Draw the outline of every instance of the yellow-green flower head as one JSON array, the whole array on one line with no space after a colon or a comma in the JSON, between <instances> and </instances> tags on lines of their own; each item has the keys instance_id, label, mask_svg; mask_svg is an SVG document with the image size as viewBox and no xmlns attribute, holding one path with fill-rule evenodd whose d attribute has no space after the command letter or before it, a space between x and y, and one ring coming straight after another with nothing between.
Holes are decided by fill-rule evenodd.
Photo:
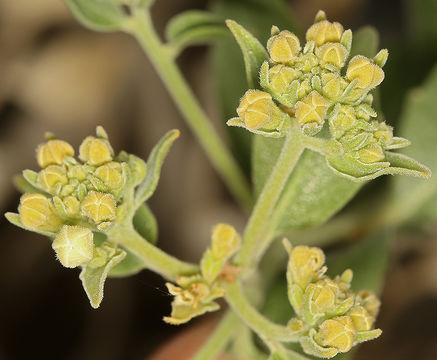
<instances>
[{"instance_id":1,"label":"yellow-green flower head","mask_svg":"<svg viewBox=\"0 0 437 360\"><path fill-rule=\"evenodd\" d=\"M320 46L326 43L331 42L340 42L342 36L344 31L343 27L340 23L336 22L333 23L326 20L322 20L314 24L307 30L306 35L306 41L314 41L316 46Z\"/></svg>"},{"instance_id":2,"label":"yellow-green flower head","mask_svg":"<svg viewBox=\"0 0 437 360\"><path fill-rule=\"evenodd\" d=\"M74 150L71 145L64 141L60 140L50 140L45 143L38 146L37 151L37 161L40 167L44 168L50 165L61 165L65 157L74 155Z\"/></svg>"},{"instance_id":3,"label":"yellow-green flower head","mask_svg":"<svg viewBox=\"0 0 437 360\"><path fill-rule=\"evenodd\" d=\"M49 199L43 195L34 193L36 194L24 194L20 200L20 204L18 209L21 221L24 226L32 230L39 230L55 232L59 229L62 224L62 222L60 218L56 216L53 210Z\"/></svg>"},{"instance_id":4,"label":"yellow-green flower head","mask_svg":"<svg viewBox=\"0 0 437 360\"><path fill-rule=\"evenodd\" d=\"M272 119L272 113L274 104L271 95L266 92L258 90L248 90L243 96L237 109L237 112L240 118L248 129L254 130L269 127Z\"/></svg>"},{"instance_id":5,"label":"yellow-green flower head","mask_svg":"<svg viewBox=\"0 0 437 360\"><path fill-rule=\"evenodd\" d=\"M314 279L318 278L322 269L325 259L324 253L320 248L303 246L295 246L291 251L288 266L291 272L293 281L303 289Z\"/></svg>"},{"instance_id":6,"label":"yellow-green flower head","mask_svg":"<svg viewBox=\"0 0 437 360\"><path fill-rule=\"evenodd\" d=\"M267 45L267 49L270 55L271 61L275 63L286 64L292 64L295 60L301 49L300 42L296 35L286 30L275 34L279 29L273 26L272 30L273 36L268 39Z\"/></svg>"},{"instance_id":7,"label":"yellow-green flower head","mask_svg":"<svg viewBox=\"0 0 437 360\"><path fill-rule=\"evenodd\" d=\"M79 158L84 162L90 165L97 166L101 165L108 162L112 161L113 150L107 140L93 137L94 136L88 136L84 140L80 146L79 151Z\"/></svg>"},{"instance_id":8,"label":"yellow-green flower head","mask_svg":"<svg viewBox=\"0 0 437 360\"><path fill-rule=\"evenodd\" d=\"M90 191L82 202L81 205L81 211L82 215L92 220L94 223L99 224L105 221L114 221L116 214L116 201L113 195L94 191Z\"/></svg>"},{"instance_id":9,"label":"yellow-green flower head","mask_svg":"<svg viewBox=\"0 0 437 360\"><path fill-rule=\"evenodd\" d=\"M352 58L349 63L347 68L346 75L346 79L350 81L357 79L357 88L367 91L373 89L383 81L384 77L384 73L382 69L371 60L361 55L357 55Z\"/></svg>"},{"instance_id":10,"label":"yellow-green flower head","mask_svg":"<svg viewBox=\"0 0 437 360\"><path fill-rule=\"evenodd\" d=\"M317 92L313 91L306 97L301 101L296 102L296 118L304 131L306 133L311 135L317 133L322 127L324 123L326 112L329 105L329 101L322 96Z\"/></svg>"},{"instance_id":11,"label":"yellow-green flower head","mask_svg":"<svg viewBox=\"0 0 437 360\"><path fill-rule=\"evenodd\" d=\"M349 351L352 347L354 343L356 332L352 321L349 316L341 316L326 320L321 324L318 332L315 337L316 342L323 347L328 347L336 349L339 352L345 352Z\"/></svg>"},{"instance_id":12,"label":"yellow-green flower head","mask_svg":"<svg viewBox=\"0 0 437 360\"><path fill-rule=\"evenodd\" d=\"M52 194L53 189L57 184L66 185L68 181L65 168L63 166L55 165L50 165L38 173L37 181L38 185L45 191Z\"/></svg>"},{"instance_id":13,"label":"yellow-green flower head","mask_svg":"<svg viewBox=\"0 0 437 360\"><path fill-rule=\"evenodd\" d=\"M74 268L90 261L93 257L94 249L93 234L91 230L85 227L77 226L63 225L52 244L52 248L55 250L58 259L64 267L70 268Z\"/></svg>"}]
</instances>

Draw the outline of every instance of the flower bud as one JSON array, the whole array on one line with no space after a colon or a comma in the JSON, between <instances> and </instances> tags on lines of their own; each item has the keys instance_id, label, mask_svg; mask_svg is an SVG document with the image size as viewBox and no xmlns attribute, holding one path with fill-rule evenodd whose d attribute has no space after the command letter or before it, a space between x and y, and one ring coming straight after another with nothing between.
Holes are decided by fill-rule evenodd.
<instances>
[{"instance_id":1,"label":"flower bud","mask_svg":"<svg viewBox=\"0 0 437 360\"><path fill-rule=\"evenodd\" d=\"M379 66L375 64L369 59L361 55L357 55L350 60L347 70L346 74L346 78L350 81L357 79L357 88L367 91L374 88L382 82L384 78L384 72Z\"/></svg>"},{"instance_id":2,"label":"flower bud","mask_svg":"<svg viewBox=\"0 0 437 360\"><path fill-rule=\"evenodd\" d=\"M324 347L331 347L336 349L340 352L346 352L350 350L353 345L356 333L351 318L348 316L340 316L325 321L321 324L318 332L315 336L315 339L318 344Z\"/></svg>"},{"instance_id":3,"label":"flower bud","mask_svg":"<svg viewBox=\"0 0 437 360\"><path fill-rule=\"evenodd\" d=\"M316 69L316 68L319 63L319 61L317 57L312 53L308 53L299 57L297 62L295 66L298 70L305 72L310 72L314 69Z\"/></svg>"},{"instance_id":4,"label":"flower bud","mask_svg":"<svg viewBox=\"0 0 437 360\"><path fill-rule=\"evenodd\" d=\"M339 74L333 73L326 73L321 76L322 84L322 92L324 96L331 100L336 100L340 98L347 87L347 83Z\"/></svg>"},{"instance_id":5,"label":"flower bud","mask_svg":"<svg viewBox=\"0 0 437 360\"><path fill-rule=\"evenodd\" d=\"M343 27L340 23L336 22L332 23L326 20L321 21L314 24L307 30L306 35L306 40L315 42L316 46L320 46L326 43L331 42L340 42L343 32Z\"/></svg>"},{"instance_id":6,"label":"flower bud","mask_svg":"<svg viewBox=\"0 0 437 360\"><path fill-rule=\"evenodd\" d=\"M111 221L115 219L116 211L116 202L114 196L110 194L101 193L101 192L90 191L84 199L81 204L81 211L82 215L86 216L97 224L106 221Z\"/></svg>"},{"instance_id":7,"label":"flower bud","mask_svg":"<svg viewBox=\"0 0 437 360\"><path fill-rule=\"evenodd\" d=\"M330 130L332 135L337 139L341 137L347 131L353 128L357 124L357 120L355 114L354 108L350 106L344 105L338 105L338 111L330 120Z\"/></svg>"},{"instance_id":8,"label":"flower bud","mask_svg":"<svg viewBox=\"0 0 437 360\"><path fill-rule=\"evenodd\" d=\"M383 161L385 157L382 147L378 144L374 143L372 143L357 151L359 160L364 163L369 164L377 162Z\"/></svg>"},{"instance_id":9,"label":"flower bud","mask_svg":"<svg viewBox=\"0 0 437 360\"><path fill-rule=\"evenodd\" d=\"M306 295L308 298L310 309L312 314L322 314L334 308L336 297L336 289L331 286L323 281L321 281L314 284L309 284L306 289Z\"/></svg>"},{"instance_id":10,"label":"flower bud","mask_svg":"<svg viewBox=\"0 0 437 360\"><path fill-rule=\"evenodd\" d=\"M80 209L80 203L78 199L76 197L72 196L68 196L63 199L63 201L65 208L66 213L68 217L76 217L79 215Z\"/></svg>"},{"instance_id":11,"label":"flower bud","mask_svg":"<svg viewBox=\"0 0 437 360\"><path fill-rule=\"evenodd\" d=\"M92 168L86 165L76 165L69 167L67 173L68 177L72 179L75 179L81 182L85 180L90 172L92 172Z\"/></svg>"},{"instance_id":12,"label":"flower bud","mask_svg":"<svg viewBox=\"0 0 437 360\"><path fill-rule=\"evenodd\" d=\"M101 165L112 160L113 151L107 140L96 138L92 136L88 136L84 140L80 146L79 151L79 158L83 161L90 165L96 166Z\"/></svg>"},{"instance_id":13,"label":"flower bud","mask_svg":"<svg viewBox=\"0 0 437 360\"><path fill-rule=\"evenodd\" d=\"M18 209L21 221L25 227L35 230L42 230L56 232L62 224L61 219L55 215L50 205L50 200L41 194L24 194L20 200L20 204Z\"/></svg>"},{"instance_id":14,"label":"flower bud","mask_svg":"<svg viewBox=\"0 0 437 360\"><path fill-rule=\"evenodd\" d=\"M51 194L54 186L59 183L65 186L68 182L68 178L67 178L65 169L61 166L55 165L50 165L38 173L37 181L38 185L45 191Z\"/></svg>"},{"instance_id":15,"label":"flower bud","mask_svg":"<svg viewBox=\"0 0 437 360\"><path fill-rule=\"evenodd\" d=\"M248 90L242 98L239 107L237 108L237 112L240 118L249 130L267 129L274 130L279 124L279 122L274 115L275 110L278 110L272 99L271 95L265 92L258 90Z\"/></svg>"},{"instance_id":16,"label":"flower bud","mask_svg":"<svg viewBox=\"0 0 437 360\"><path fill-rule=\"evenodd\" d=\"M270 55L271 61L275 63L289 64L294 62L295 58L299 53L301 49L300 42L296 35L288 31L282 31L278 34L273 36L268 40L267 45L267 49Z\"/></svg>"},{"instance_id":17,"label":"flower bud","mask_svg":"<svg viewBox=\"0 0 437 360\"><path fill-rule=\"evenodd\" d=\"M325 259L324 253L320 248L303 246L297 246L291 249L288 268L291 274L292 281L297 284L303 289L313 280L318 278L322 269Z\"/></svg>"},{"instance_id":18,"label":"flower bud","mask_svg":"<svg viewBox=\"0 0 437 360\"><path fill-rule=\"evenodd\" d=\"M358 305L353 307L349 310L347 314L351 319L356 330L357 331L366 331L371 330L374 322L374 318L370 315L364 307Z\"/></svg>"},{"instance_id":19,"label":"flower bud","mask_svg":"<svg viewBox=\"0 0 437 360\"><path fill-rule=\"evenodd\" d=\"M316 55L320 60L321 65L323 66L327 64L330 64L340 69L344 66L348 53L347 49L339 43L327 43L316 49Z\"/></svg>"},{"instance_id":20,"label":"flower bud","mask_svg":"<svg viewBox=\"0 0 437 360\"><path fill-rule=\"evenodd\" d=\"M52 244L52 248L54 249L61 264L68 268L74 268L90 261L93 257L94 249L93 234L90 229L80 226L76 226L64 225L59 232Z\"/></svg>"},{"instance_id":21,"label":"flower bud","mask_svg":"<svg viewBox=\"0 0 437 360\"><path fill-rule=\"evenodd\" d=\"M70 156L74 156L74 150L71 145L64 141L60 140L50 140L45 143L38 146L37 151L37 161L40 167L43 168L47 167L49 165L62 165L64 157Z\"/></svg>"},{"instance_id":22,"label":"flower bud","mask_svg":"<svg viewBox=\"0 0 437 360\"><path fill-rule=\"evenodd\" d=\"M113 161L101 166L96 169L95 174L99 179L103 181L104 185L112 192L118 190L124 186L126 180L122 170L122 167L120 163Z\"/></svg>"},{"instance_id":23,"label":"flower bud","mask_svg":"<svg viewBox=\"0 0 437 360\"><path fill-rule=\"evenodd\" d=\"M235 228L230 225L221 223L216 225L213 230L212 237L212 246L211 248L213 253L216 257L225 258L229 258L230 255L235 253L239 249L240 245L240 237Z\"/></svg>"},{"instance_id":24,"label":"flower bud","mask_svg":"<svg viewBox=\"0 0 437 360\"><path fill-rule=\"evenodd\" d=\"M272 90L280 94L286 94L289 90L290 84L301 76L301 72L297 70L287 66L281 65L276 65L269 69L269 81L270 79L269 85Z\"/></svg>"},{"instance_id":25,"label":"flower bud","mask_svg":"<svg viewBox=\"0 0 437 360\"><path fill-rule=\"evenodd\" d=\"M374 132L374 136L375 138L381 146L385 147L387 146L392 142L393 138L393 128L384 123L379 123L378 125L378 129Z\"/></svg>"},{"instance_id":26,"label":"flower bud","mask_svg":"<svg viewBox=\"0 0 437 360\"><path fill-rule=\"evenodd\" d=\"M329 105L329 101L322 96L317 92L313 91L306 97L301 101L296 102L296 118L303 129L307 134L313 135L317 133L321 129L323 125L326 112Z\"/></svg>"},{"instance_id":27,"label":"flower bud","mask_svg":"<svg viewBox=\"0 0 437 360\"><path fill-rule=\"evenodd\" d=\"M371 316L375 318L378 314L380 306L380 301L373 292L369 291L362 290L357 292L357 302L364 307Z\"/></svg>"}]
</instances>

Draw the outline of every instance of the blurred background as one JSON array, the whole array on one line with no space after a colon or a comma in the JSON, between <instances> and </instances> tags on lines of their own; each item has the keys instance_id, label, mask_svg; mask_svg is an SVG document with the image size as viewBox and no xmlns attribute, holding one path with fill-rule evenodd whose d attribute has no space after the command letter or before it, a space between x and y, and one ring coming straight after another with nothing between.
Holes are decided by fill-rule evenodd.
<instances>
[{"instance_id":1,"label":"blurred background","mask_svg":"<svg viewBox=\"0 0 437 360\"><path fill-rule=\"evenodd\" d=\"M166 161L158 189L149 203L160 224L159 246L185 260L197 261L209 241L211 228L217 221L230 222L241 230L246 217L235 204L183 121L149 62L133 38L121 33L96 33L85 29L77 23L61 0L0 0L0 213L16 210L20 195L13 187L12 178L23 169L36 169L34 149L44 138L45 131L50 131L77 147L85 136L93 133L96 125L104 125L115 148L146 157L150 149L167 130L177 127L183 132ZM0 359L82 359L107 360L148 358L165 340L193 325L171 327L160 320L170 311L171 297L167 295L162 278L147 271L126 279L109 279L105 287L105 298L100 309L92 310L78 280L78 271L65 269L57 262L47 239L12 226L1 216L0 224ZM288 22L297 29L307 29L318 9L325 9L329 19L341 22L345 27L355 30L368 23L380 32L380 47L390 49L389 61L385 68L386 78L381 87L382 107L389 124L395 125L401 114L407 92L423 84L437 61L437 0L290 0L285 2L288 13L282 14L281 25ZM381 338L361 347L353 359L410 359L437 360L437 225L432 220L402 229L392 244L386 282L382 296L383 306L377 325L385 331ZM224 123L232 114L245 88L235 87L234 105L226 101L219 75L219 43L212 48L196 47L184 51L178 60L182 70L212 120L223 135L235 141L235 134L227 134ZM224 14L235 4L235 18L245 24L244 14L258 10L265 15L257 28L248 28L264 40L268 36L271 23L267 11L269 0L156 0L152 13L158 32L162 34L166 23L173 15L188 9L213 9ZM365 189L360 198L374 189L384 189L385 182L383 178ZM232 144L236 156L244 163L245 147ZM223 60L220 68L242 66Z\"/></svg>"}]
</instances>

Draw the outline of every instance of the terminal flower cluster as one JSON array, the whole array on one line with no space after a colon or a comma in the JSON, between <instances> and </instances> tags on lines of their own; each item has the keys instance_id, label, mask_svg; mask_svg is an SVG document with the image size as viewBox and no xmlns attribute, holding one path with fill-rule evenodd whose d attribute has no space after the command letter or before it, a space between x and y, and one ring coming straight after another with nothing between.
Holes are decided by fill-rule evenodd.
<instances>
[{"instance_id":1,"label":"terminal flower cluster","mask_svg":"<svg viewBox=\"0 0 437 360\"><path fill-rule=\"evenodd\" d=\"M384 48L372 59L357 54L348 61L352 44L352 30L345 30L340 23L328 21L324 12L319 10L315 23L306 31L306 43L302 44L296 35L286 30L280 31L276 26L272 26L271 35L267 43L268 60L263 63L260 69L260 85L262 89L250 89L243 96L237 109L238 117L229 120L227 125L244 127L253 133L269 137L285 137L292 120L296 120L304 135L328 139L338 150L331 154L325 151L328 164L336 173L354 179L386 170L391 166L390 154L387 150L402 148L409 145L409 140L393 136L393 129L383 121L382 117L373 107L373 95L369 93L376 88L384 79L383 67L388 57L388 51Z\"/></svg>"},{"instance_id":2,"label":"terminal flower cluster","mask_svg":"<svg viewBox=\"0 0 437 360\"><path fill-rule=\"evenodd\" d=\"M348 352L354 345L377 338L381 334L381 330L372 328L379 310L380 302L376 296L370 291L362 291L354 292L350 289L353 273L349 268L340 275L332 279L325 274L327 268L324 264L325 258L323 251L319 248L303 246L293 247L285 240L284 244L289 254L289 259L287 272L288 292L288 297L297 317L290 320L287 327L300 334L299 340L305 352L309 354L324 358L331 358L340 353Z\"/></svg>"}]
</instances>

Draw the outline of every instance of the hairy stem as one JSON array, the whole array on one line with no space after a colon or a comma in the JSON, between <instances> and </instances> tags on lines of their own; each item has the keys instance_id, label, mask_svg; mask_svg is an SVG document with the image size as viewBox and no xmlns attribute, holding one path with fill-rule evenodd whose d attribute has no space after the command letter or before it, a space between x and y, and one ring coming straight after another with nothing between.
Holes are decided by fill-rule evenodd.
<instances>
[{"instance_id":1,"label":"hairy stem","mask_svg":"<svg viewBox=\"0 0 437 360\"><path fill-rule=\"evenodd\" d=\"M199 272L198 266L196 265L181 261L161 250L146 240L136 232L132 225L118 225L111 229L107 234L111 241L119 244L134 254L144 262L144 267L157 273L169 280L175 281L178 276L183 275L191 275Z\"/></svg>"},{"instance_id":2,"label":"hairy stem","mask_svg":"<svg viewBox=\"0 0 437 360\"><path fill-rule=\"evenodd\" d=\"M222 351L233 336L238 325L240 321L236 314L231 311L227 311L227 313L223 316L213 333L198 351L191 360L208 360L215 359Z\"/></svg>"},{"instance_id":3,"label":"hairy stem","mask_svg":"<svg viewBox=\"0 0 437 360\"><path fill-rule=\"evenodd\" d=\"M252 207L252 197L247 180L230 152L218 135L211 124L207 116L199 104L165 45L159 39L154 29L149 13L144 10L132 9L132 20L126 28L126 31L131 33L136 38L151 61L177 106L217 171L221 176L232 193L245 209L248 210Z\"/></svg>"},{"instance_id":4,"label":"hairy stem","mask_svg":"<svg viewBox=\"0 0 437 360\"><path fill-rule=\"evenodd\" d=\"M254 331L267 343L271 340L274 340L284 342L297 342L299 337L297 333L292 332L292 330L272 322L266 318L249 302L244 293L240 283L235 283L226 287L226 299L232 309L246 325L250 327Z\"/></svg>"},{"instance_id":5,"label":"hairy stem","mask_svg":"<svg viewBox=\"0 0 437 360\"><path fill-rule=\"evenodd\" d=\"M271 214L291 173L298 161L304 149L300 127L295 119L293 119L280 154L271 174L264 186L255 206L246 228L243 238L243 244L236 260L237 264L246 268L246 272L250 273L256 265L270 243L271 239L260 236Z\"/></svg>"}]
</instances>

